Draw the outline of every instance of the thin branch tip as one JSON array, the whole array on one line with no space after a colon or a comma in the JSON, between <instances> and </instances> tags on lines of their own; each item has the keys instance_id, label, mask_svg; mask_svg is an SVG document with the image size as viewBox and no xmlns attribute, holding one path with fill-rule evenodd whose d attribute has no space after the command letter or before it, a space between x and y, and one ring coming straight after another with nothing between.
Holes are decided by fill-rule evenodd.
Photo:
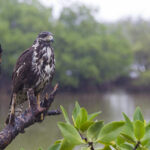
<instances>
[{"instance_id":1,"label":"thin branch tip","mask_svg":"<svg viewBox=\"0 0 150 150\"><path fill-rule=\"evenodd\" d=\"M50 111L50 109L47 113L47 115L51 116L52 115L60 115L62 112L59 110L54 110Z\"/></svg>"}]
</instances>

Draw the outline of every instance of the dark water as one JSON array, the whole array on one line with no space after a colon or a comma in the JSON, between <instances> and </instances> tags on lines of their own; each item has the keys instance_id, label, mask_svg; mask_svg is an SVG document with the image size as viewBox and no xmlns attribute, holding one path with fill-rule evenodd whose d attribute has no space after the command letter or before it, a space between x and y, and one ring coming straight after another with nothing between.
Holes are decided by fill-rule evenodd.
<instances>
[{"instance_id":1,"label":"dark water","mask_svg":"<svg viewBox=\"0 0 150 150\"><path fill-rule=\"evenodd\" d=\"M86 93L78 94L62 93L57 95L51 109L55 109L62 105L66 108L69 113L71 113L73 109L75 101L78 100L81 106L85 107L88 111L90 113L97 111L102 111L102 114L97 118L100 119L104 119L105 121L106 122L114 120L118 120L123 119L122 114L122 112L124 112L131 117L134 111L137 106L140 106L144 115L146 120L150 120L150 95L148 94L130 94L123 90L119 89L114 89L114 90L104 93ZM36 150L40 147L44 148L44 150L47 150L48 148L56 139L61 138L61 136L57 126L57 122L63 120L63 118L61 114L60 116L56 116L48 117L42 123L38 123L28 128L24 134L20 134L6 149L7 150L18 150L22 147L26 150ZM4 91L0 91L1 98L0 99L0 129L4 128L3 127L4 121L7 115L9 97L5 93Z\"/></svg>"}]
</instances>

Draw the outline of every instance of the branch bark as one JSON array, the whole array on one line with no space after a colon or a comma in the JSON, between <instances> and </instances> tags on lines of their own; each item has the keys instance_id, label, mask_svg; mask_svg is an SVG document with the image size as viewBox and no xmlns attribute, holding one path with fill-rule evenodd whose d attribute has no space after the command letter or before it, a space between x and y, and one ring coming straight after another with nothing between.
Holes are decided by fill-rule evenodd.
<instances>
[{"instance_id":1,"label":"branch bark","mask_svg":"<svg viewBox=\"0 0 150 150\"><path fill-rule=\"evenodd\" d=\"M57 115L61 113L61 112L57 110L55 111L49 111L49 109L51 105L54 100L58 88L58 84L56 84L53 90L48 97L48 95L46 95L44 99L41 103L41 109L37 108L37 103L36 98L32 89L29 89L27 93L29 102L30 104L30 108L26 109L20 116L14 118L14 123L12 124L8 124L0 133L0 150L2 150L6 148L19 133L24 133L24 129L27 128L37 122L42 122L46 116L55 115ZM43 120L41 120L41 115L43 115Z\"/></svg>"}]
</instances>

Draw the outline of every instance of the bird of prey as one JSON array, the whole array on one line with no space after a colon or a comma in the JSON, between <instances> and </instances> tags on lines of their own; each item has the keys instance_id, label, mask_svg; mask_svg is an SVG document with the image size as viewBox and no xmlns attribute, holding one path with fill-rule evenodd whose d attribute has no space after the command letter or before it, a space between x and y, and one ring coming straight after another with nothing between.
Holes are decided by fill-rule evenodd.
<instances>
[{"instance_id":1,"label":"bird of prey","mask_svg":"<svg viewBox=\"0 0 150 150\"><path fill-rule=\"evenodd\" d=\"M15 112L15 105L17 105L21 104L27 100L27 92L30 87L34 90L34 93L37 98L37 104L39 109L40 107L40 94L48 83L52 81L55 71L55 63L54 52L52 46L53 38L53 34L49 32L41 32L37 37L32 46L21 54L22 55L18 58L12 77L12 81L13 87L11 100L10 105L10 112L6 121L6 124L10 123L11 117L13 113L14 116Z\"/></svg>"}]
</instances>

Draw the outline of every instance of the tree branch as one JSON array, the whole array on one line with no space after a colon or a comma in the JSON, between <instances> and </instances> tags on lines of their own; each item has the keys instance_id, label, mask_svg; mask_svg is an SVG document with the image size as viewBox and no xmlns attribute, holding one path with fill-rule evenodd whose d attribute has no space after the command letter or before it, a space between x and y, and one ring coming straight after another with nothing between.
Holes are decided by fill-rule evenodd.
<instances>
[{"instance_id":1,"label":"tree branch","mask_svg":"<svg viewBox=\"0 0 150 150\"><path fill-rule=\"evenodd\" d=\"M134 150L135 150L140 146L140 142L139 140L133 149Z\"/></svg>"},{"instance_id":2,"label":"tree branch","mask_svg":"<svg viewBox=\"0 0 150 150\"><path fill-rule=\"evenodd\" d=\"M46 95L44 99L41 103L41 109L37 108L37 102L36 98L32 89L29 89L27 93L28 95L28 99L30 104L30 108L26 110L19 116L15 118L14 117L14 122L16 122L12 124L8 124L0 133L0 150L2 150L8 146L12 141L19 133L23 133L25 128L26 128L32 125L37 122L42 122L44 119L44 117L51 115L57 115L61 113L61 112L57 110L55 111L51 111L47 110L51 107L51 105L54 100L56 93L58 89L58 84L56 84L53 90L48 97L48 95ZM41 119L41 115L43 115L43 119L42 121Z\"/></svg>"}]
</instances>

